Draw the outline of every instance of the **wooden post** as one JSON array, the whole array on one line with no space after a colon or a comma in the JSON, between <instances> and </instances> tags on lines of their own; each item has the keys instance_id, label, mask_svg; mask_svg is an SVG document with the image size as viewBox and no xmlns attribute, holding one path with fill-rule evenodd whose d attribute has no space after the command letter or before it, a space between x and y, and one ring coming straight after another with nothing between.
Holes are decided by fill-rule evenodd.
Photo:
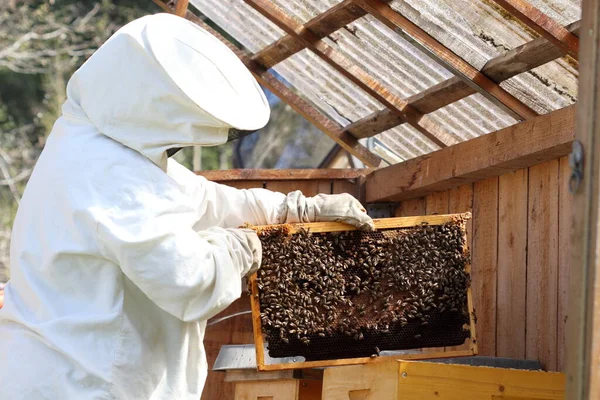
<instances>
[{"instance_id":1,"label":"wooden post","mask_svg":"<svg viewBox=\"0 0 600 400\"><path fill-rule=\"evenodd\" d=\"M599 203L600 181L600 25L600 0L584 0L582 4L583 19L581 33L579 92L576 139L581 143L583 150L583 178L573 197L573 219L571 291L567 332L567 385L566 400L588 400L597 399L600 392L600 251L598 242L600 226Z\"/></svg>"}]
</instances>

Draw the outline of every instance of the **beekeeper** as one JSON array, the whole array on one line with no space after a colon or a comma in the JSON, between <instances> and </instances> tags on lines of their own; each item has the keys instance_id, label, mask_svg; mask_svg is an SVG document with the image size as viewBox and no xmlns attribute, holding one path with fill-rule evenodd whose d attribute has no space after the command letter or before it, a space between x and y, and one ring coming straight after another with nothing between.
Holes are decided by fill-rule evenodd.
<instances>
[{"instance_id":1,"label":"beekeeper","mask_svg":"<svg viewBox=\"0 0 600 400\"><path fill-rule=\"evenodd\" d=\"M348 195L305 197L299 192L283 194L260 189L238 190L213 183L197 176L168 157L180 148L193 145L214 146L264 127L270 112L265 96L247 69L227 47L198 26L175 16L160 14L135 20L114 34L69 80L62 116L57 120L27 186L14 225L11 250L11 279L6 287L4 308L0 310L0 399L199 399L208 370L202 343L207 320L224 309L241 295L241 279L260 265L260 242L252 231L237 228L245 223L266 224L302 221L343 221L368 230L373 224L357 200Z\"/></svg>"}]
</instances>

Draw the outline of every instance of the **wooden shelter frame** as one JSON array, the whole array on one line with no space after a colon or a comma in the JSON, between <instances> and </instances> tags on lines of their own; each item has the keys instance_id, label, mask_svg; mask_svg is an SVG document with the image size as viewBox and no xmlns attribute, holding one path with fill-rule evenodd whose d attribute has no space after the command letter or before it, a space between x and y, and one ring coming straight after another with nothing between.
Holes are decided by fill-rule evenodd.
<instances>
[{"instance_id":1,"label":"wooden shelter frame","mask_svg":"<svg viewBox=\"0 0 600 400\"><path fill-rule=\"evenodd\" d=\"M501 175L512 170L529 167L568 155L575 140L582 145L584 159L580 186L574 188L573 237L572 243L573 265L571 315L568 321L567 384L566 398L572 400L595 399L600 390L600 260L597 250L600 227L600 181L598 177L600 166L600 128L598 117L600 110L600 0L582 0L583 19L564 27L525 0L494 0L496 4L541 36L488 61L479 71L389 6L385 0L345 0L302 25L267 0L244 0L287 33L284 37L254 54L249 54L237 48L187 9L188 0L152 0L166 11L182 16L210 31L232 49L261 83L368 167L380 167L381 159L357 141L406 123L443 149L384 169L352 170L352 179L359 179L367 202L397 201L457 187L463 184ZM396 98L384 84L328 47L322 39L368 13L424 51L435 61L452 72L454 76L408 98ZM387 107L343 127L283 85L267 70L304 49L310 50ZM501 87L499 83L566 55L580 70L579 105L560 109L541 116ZM522 123L461 143L426 115L478 92ZM222 181L234 176L251 176L260 180L264 175L255 171L221 171L210 174L213 179ZM295 179L308 179L312 176L329 176L331 170L299 172ZM285 179L289 171L272 171L268 179Z\"/></svg>"},{"instance_id":2,"label":"wooden shelter frame","mask_svg":"<svg viewBox=\"0 0 600 400\"><path fill-rule=\"evenodd\" d=\"M521 121L537 118L537 113L505 90L498 84L510 78L566 55L577 56L576 48L579 22L563 27L522 0L497 2L509 11L542 36L488 61L480 72L409 20L387 5L390 0L345 0L304 24L299 23L269 0L243 0L287 33L284 37L254 54L248 54L237 48L190 11L186 10L188 1L152 0L166 11L175 13L186 18L208 30L233 49L261 84L266 87L345 149L369 167L379 167L382 160L359 143L358 139L370 137L399 125L407 123L441 148L457 144L458 140L443 127L432 120L426 115L475 93L480 93L510 115ZM378 79L354 64L325 43L322 39L367 14L372 15L426 53L435 61L452 72L455 76L404 100L398 97ZM347 78L386 107L347 126L343 127L328 117L283 85L267 70L304 49L309 49Z\"/></svg>"}]
</instances>

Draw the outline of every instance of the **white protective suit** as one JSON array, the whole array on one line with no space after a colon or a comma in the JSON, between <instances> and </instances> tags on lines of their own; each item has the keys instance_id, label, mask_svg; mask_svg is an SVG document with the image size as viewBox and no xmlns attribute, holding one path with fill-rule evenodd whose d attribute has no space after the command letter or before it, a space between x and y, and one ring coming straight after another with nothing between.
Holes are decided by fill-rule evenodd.
<instances>
[{"instance_id":1,"label":"white protective suit","mask_svg":"<svg viewBox=\"0 0 600 400\"><path fill-rule=\"evenodd\" d=\"M134 21L117 32L74 75L68 84L68 97L27 186L14 226L11 249L11 281L6 285L4 307L0 311L0 399L199 399L208 370L202 343L207 319L220 312L241 295L241 279L256 261L250 238L237 228L247 222L254 224L318 220L342 220L367 228L373 224L351 196L319 196L307 199L298 192L286 195L265 190L237 190L206 181L165 156L166 149L194 145L216 145L226 142L229 127L246 130L260 129L269 120L269 107L259 86L235 55L209 34L181 18L160 13Z\"/></svg>"}]
</instances>

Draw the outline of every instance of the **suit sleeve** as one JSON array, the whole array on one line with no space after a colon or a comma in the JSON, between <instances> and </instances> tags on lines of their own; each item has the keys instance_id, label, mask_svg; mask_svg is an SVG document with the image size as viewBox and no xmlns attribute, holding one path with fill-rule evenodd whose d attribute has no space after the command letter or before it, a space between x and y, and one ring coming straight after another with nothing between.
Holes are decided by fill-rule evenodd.
<instances>
[{"instance_id":1,"label":"suit sleeve","mask_svg":"<svg viewBox=\"0 0 600 400\"><path fill-rule=\"evenodd\" d=\"M236 228L246 224L259 225L274 224L294 221L287 221L282 217L287 196L285 194L264 189L238 189L209 181L203 177L196 175L172 159L169 159L168 174L184 187L198 212L198 226L204 227L215 226Z\"/></svg>"},{"instance_id":2,"label":"suit sleeve","mask_svg":"<svg viewBox=\"0 0 600 400\"><path fill-rule=\"evenodd\" d=\"M183 321L207 320L224 309L241 295L241 277L250 269L253 260L252 251L245 236L235 230L213 227L198 231L193 228L195 211L171 184L156 188L151 182L146 185L132 183L119 189L119 198L113 201L114 205L102 213L97 219L97 233L104 256L119 266L125 275L159 307Z\"/></svg>"}]
</instances>

